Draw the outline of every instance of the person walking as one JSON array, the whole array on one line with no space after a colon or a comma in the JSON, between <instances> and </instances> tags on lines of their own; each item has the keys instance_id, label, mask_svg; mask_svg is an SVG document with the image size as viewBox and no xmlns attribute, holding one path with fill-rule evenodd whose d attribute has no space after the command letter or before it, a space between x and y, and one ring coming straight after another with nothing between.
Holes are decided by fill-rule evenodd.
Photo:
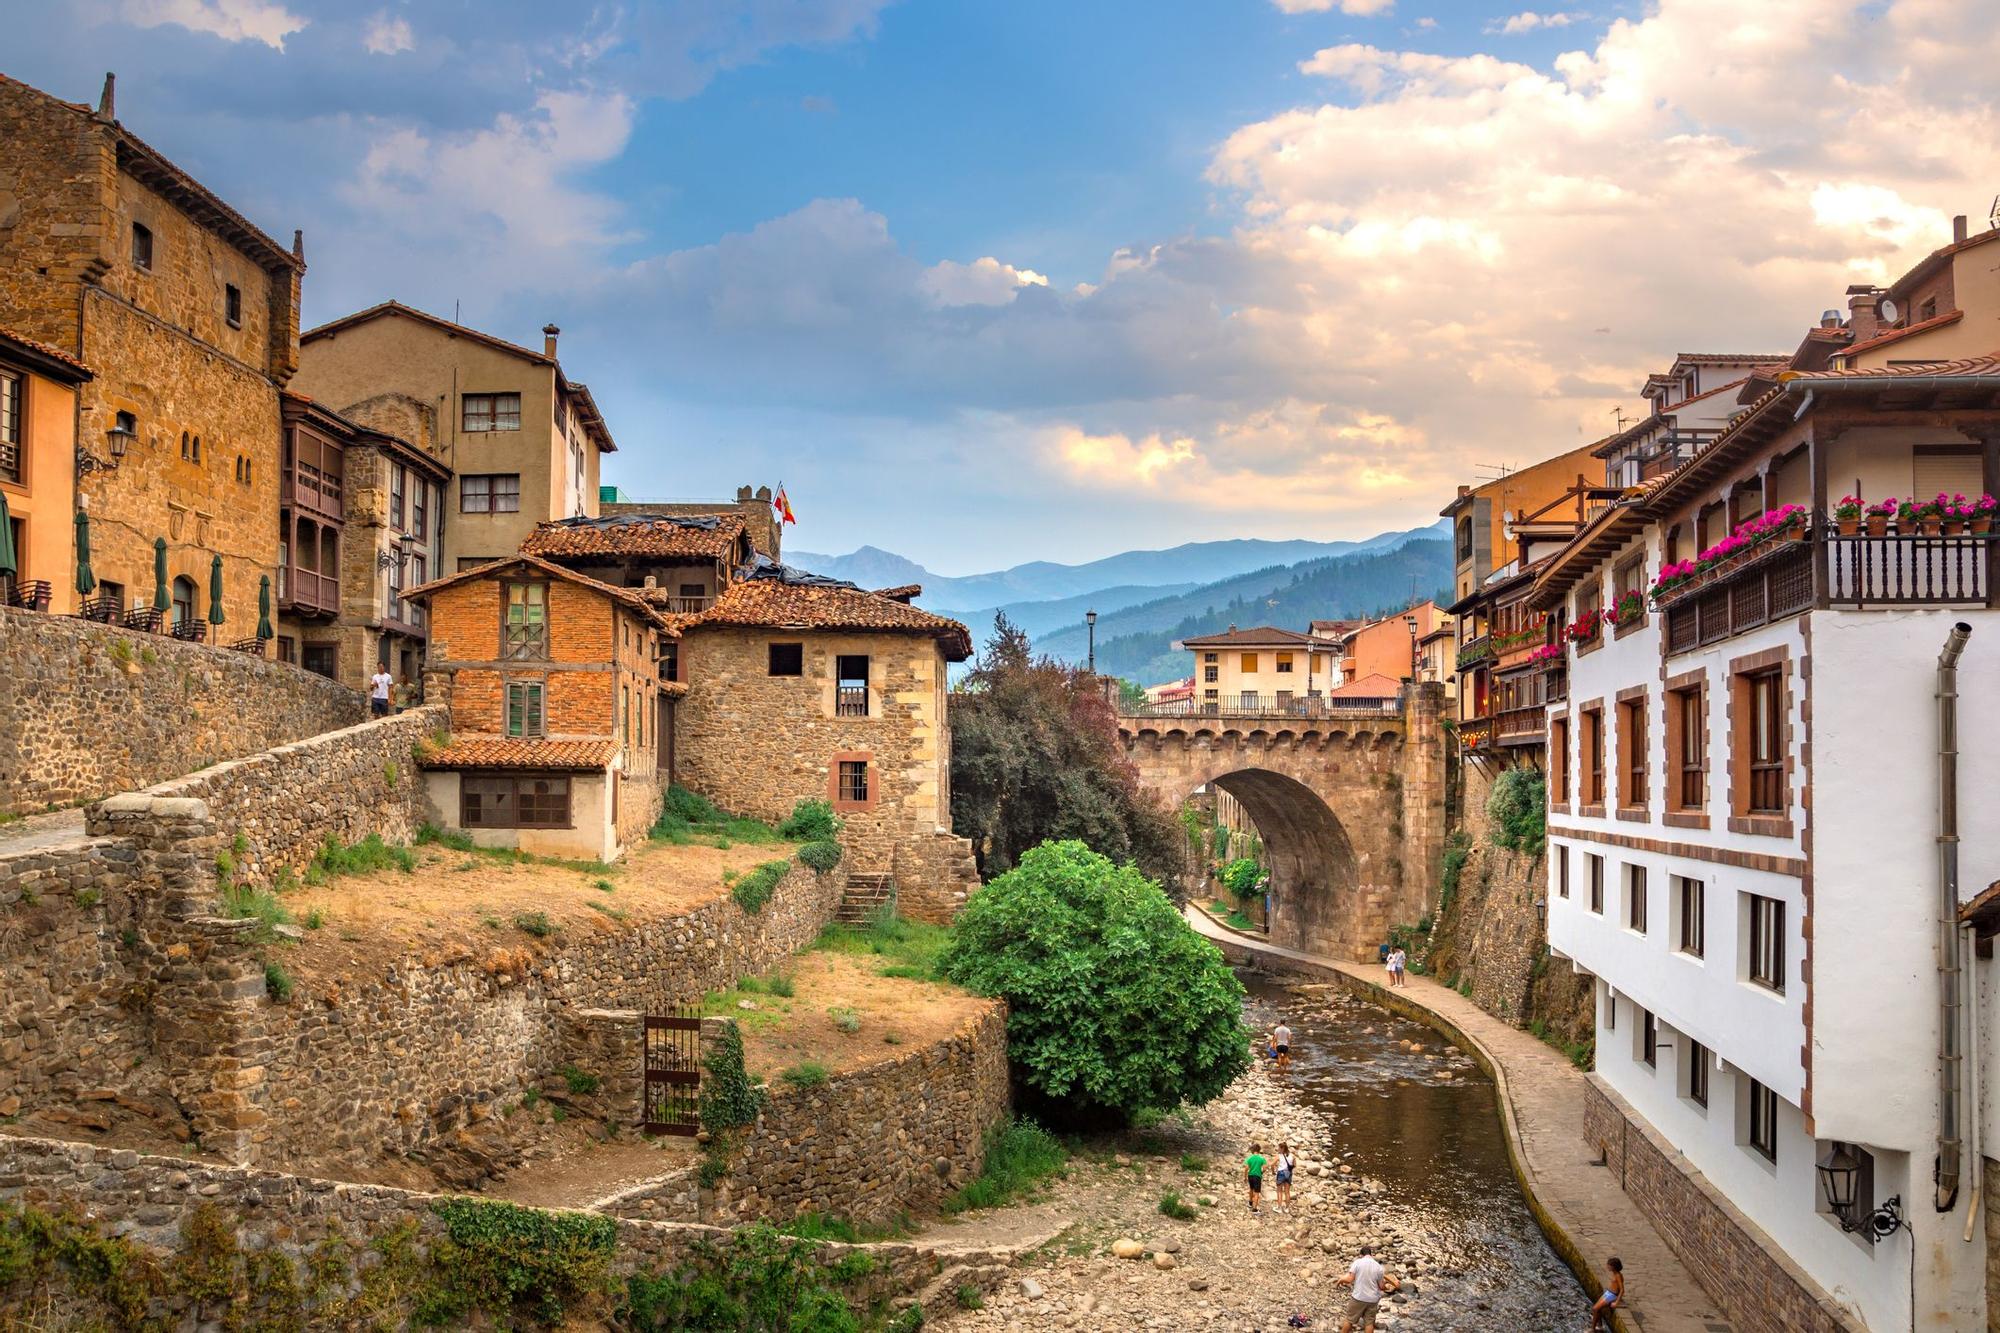
<instances>
[{"instance_id":1,"label":"person walking","mask_svg":"<svg viewBox=\"0 0 2000 1333\"><path fill-rule=\"evenodd\" d=\"M1608 1259L1609 1276L1602 1294L1592 1305L1590 1329L1595 1330L1609 1327L1613 1310L1622 1306L1625 1287L1621 1258L1614 1256Z\"/></svg>"},{"instance_id":2,"label":"person walking","mask_svg":"<svg viewBox=\"0 0 2000 1333\"><path fill-rule=\"evenodd\" d=\"M1275 1052L1277 1072L1283 1073L1289 1070L1292 1034L1287 1024L1281 1018L1272 1035L1272 1045Z\"/></svg>"},{"instance_id":3,"label":"person walking","mask_svg":"<svg viewBox=\"0 0 2000 1333\"><path fill-rule=\"evenodd\" d=\"M1262 1154L1260 1142L1252 1142L1250 1154L1246 1157L1246 1174L1249 1208L1253 1215L1261 1213L1260 1206L1263 1176L1267 1160Z\"/></svg>"},{"instance_id":4,"label":"person walking","mask_svg":"<svg viewBox=\"0 0 2000 1333\"><path fill-rule=\"evenodd\" d=\"M386 716L389 712L390 696L393 680L385 665L378 665L378 670L370 679L370 707L372 715L378 717Z\"/></svg>"},{"instance_id":5,"label":"person walking","mask_svg":"<svg viewBox=\"0 0 2000 1333\"><path fill-rule=\"evenodd\" d=\"M1372 1246L1363 1245L1349 1272L1336 1280L1336 1285L1349 1288L1349 1298L1340 1333L1354 1333L1358 1329L1370 1333L1376 1328L1376 1319L1382 1297L1398 1289L1401 1283L1387 1274L1382 1264L1373 1257Z\"/></svg>"},{"instance_id":6,"label":"person walking","mask_svg":"<svg viewBox=\"0 0 2000 1333\"><path fill-rule=\"evenodd\" d=\"M1398 946L1391 953L1389 963L1391 985L1395 987L1406 987L1406 977L1407 955L1405 950Z\"/></svg>"},{"instance_id":7,"label":"person walking","mask_svg":"<svg viewBox=\"0 0 2000 1333\"><path fill-rule=\"evenodd\" d=\"M1275 1165L1275 1192L1274 1207L1281 1212L1289 1212L1292 1182L1296 1163L1294 1154L1288 1142L1281 1141Z\"/></svg>"}]
</instances>

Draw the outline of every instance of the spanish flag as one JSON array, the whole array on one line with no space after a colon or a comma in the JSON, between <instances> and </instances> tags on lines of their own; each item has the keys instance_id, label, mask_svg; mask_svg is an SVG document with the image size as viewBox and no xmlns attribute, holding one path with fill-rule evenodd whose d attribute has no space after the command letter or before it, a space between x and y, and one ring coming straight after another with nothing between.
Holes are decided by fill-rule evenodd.
<instances>
[{"instance_id":1,"label":"spanish flag","mask_svg":"<svg viewBox=\"0 0 2000 1333\"><path fill-rule=\"evenodd\" d=\"M772 500L773 507L782 523L796 524L797 520L789 503L785 488L782 481Z\"/></svg>"}]
</instances>

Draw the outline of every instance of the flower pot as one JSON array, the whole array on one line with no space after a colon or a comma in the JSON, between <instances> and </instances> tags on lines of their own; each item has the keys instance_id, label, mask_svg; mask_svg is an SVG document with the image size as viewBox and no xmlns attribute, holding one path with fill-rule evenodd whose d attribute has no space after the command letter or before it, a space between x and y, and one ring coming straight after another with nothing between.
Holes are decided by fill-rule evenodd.
<instances>
[{"instance_id":1,"label":"flower pot","mask_svg":"<svg viewBox=\"0 0 2000 1333\"><path fill-rule=\"evenodd\" d=\"M1923 536L1936 536L1940 534L1942 527L1942 521L1941 516L1926 516L1920 517L1920 527Z\"/></svg>"},{"instance_id":2,"label":"flower pot","mask_svg":"<svg viewBox=\"0 0 2000 1333\"><path fill-rule=\"evenodd\" d=\"M1853 536L1858 532L1861 520L1857 517L1842 517L1837 520L1838 532L1843 536Z\"/></svg>"},{"instance_id":3,"label":"flower pot","mask_svg":"<svg viewBox=\"0 0 2000 1333\"><path fill-rule=\"evenodd\" d=\"M1872 538L1880 538L1887 535L1888 525L1888 515L1872 514L1867 516L1866 523L1867 535Z\"/></svg>"},{"instance_id":4,"label":"flower pot","mask_svg":"<svg viewBox=\"0 0 2000 1333\"><path fill-rule=\"evenodd\" d=\"M1974 517L1971 521L1971 532L1975 535L1985 535L1991 532L1993 517L1989 514L1982 514Z\"/></svg>"},{"instance_id":5,"label":"flower pot","mask_svg":"<svg viewBox=\"0 0 2000 1333\"><path fill-rule=\"evenodd\" d=\"M1963 535L1965 530L1965 523L1963 519L1954 518L1945 520L1942 526L1943 535L1954 537Z\"/></svg>"}]
</instances>

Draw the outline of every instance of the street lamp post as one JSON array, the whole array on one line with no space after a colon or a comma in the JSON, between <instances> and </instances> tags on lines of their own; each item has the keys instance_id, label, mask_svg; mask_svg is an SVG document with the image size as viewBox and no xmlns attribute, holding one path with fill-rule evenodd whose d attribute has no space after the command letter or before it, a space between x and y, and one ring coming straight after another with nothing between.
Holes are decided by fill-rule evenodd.
<instances>
[{"instance_id":1,"label":"street lamp post","mask_svg":"<svg viewBox=\"0 0 2000 1333\"><path fill-rule=\"evenodd\" d=\"M1410 680L1414 685L1417 681L1419 676L1418 655L1418 620L1415 614L1404 616L1404 621L1409 630L1411 647L1411 665Z\"/></svg>"},{"instance_id":2,"label":"street lamp post","mask_svg":"<svg viewBox=\"0 0 2000 1333\"><path fill-rule=\"evenodd\" d=\"M1097 614L1094 609L1086 610L1086 619L1088 648L1087 668L1094 676L1095 668L1094 634Z\"/></svg>"}]
</instances>

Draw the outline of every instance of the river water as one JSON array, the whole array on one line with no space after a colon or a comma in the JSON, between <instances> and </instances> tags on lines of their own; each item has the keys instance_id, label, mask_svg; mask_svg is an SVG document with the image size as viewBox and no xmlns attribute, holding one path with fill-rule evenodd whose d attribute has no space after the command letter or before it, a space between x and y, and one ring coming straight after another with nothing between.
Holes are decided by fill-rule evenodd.
<instances>
[{"instance_id":1,"label":"river water","mask_svg":"<svg viewBox=\"0 0 2000 1333\"><path fill-rule=\"evenodd\" d=\"M1247 1021L1265 1033L1283 1016L1295 1034L1289 1082L1296 1097L1322 1120L1335 1157L1383 1187L1374 1204L1392 1273L1413 1254L1424 1254L1424 1271L1414 1279L1423 1299L1396 1324L1433 1333L1523 1333L1583 1327L1588 1304L1570 1271L1551 1250L1526 1206L1511 1170L1496 1110L1496 1089L1479 1070L1432 1029L1376 1008L1336 987L1288 985L1245 971ZM1449 1081L1436 1077L1441 1064L1455 1071Z\"/></svg>"}]
</instances>

